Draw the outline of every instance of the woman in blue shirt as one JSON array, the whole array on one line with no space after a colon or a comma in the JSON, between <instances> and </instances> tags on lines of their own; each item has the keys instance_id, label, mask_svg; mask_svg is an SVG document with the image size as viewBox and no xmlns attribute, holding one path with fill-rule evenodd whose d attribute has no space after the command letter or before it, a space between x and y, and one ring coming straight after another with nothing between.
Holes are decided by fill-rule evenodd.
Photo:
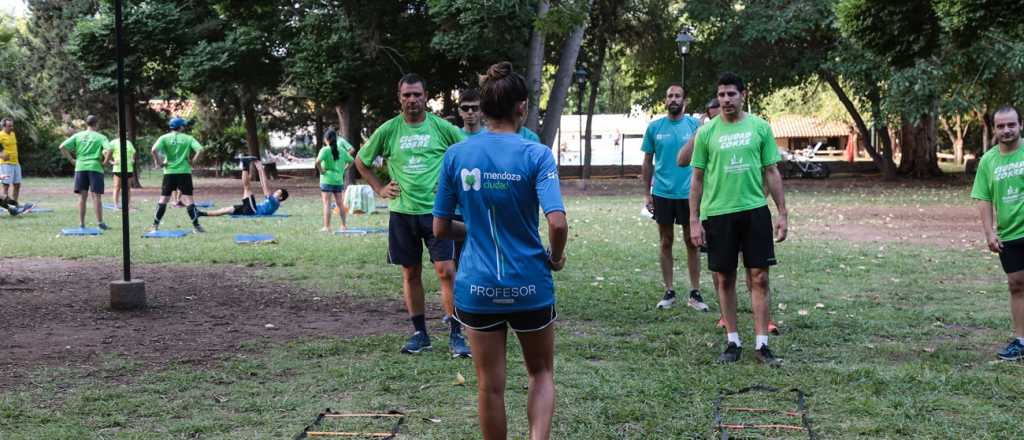
<instances>
[{"instance_id":1,"label":"woman in blue shirt","mask_svg":"<svg viewBox=\"0 0 1024 440\"><path fill-rule=\"evenodd\" d=\"M455 318L468 328L478 380L478 409L483 438L487 440L503 440L508 437L504 402L507 330L510 326L520 341L529 378L528 414L531 440L549 439L554 410L555 392L553 376L555 303L552 272L564 268L568 227L560 192L557 166L547 146L523 138L518 133L526 108L528 94L524 78L513 70L509 62L492 65L480 80L481 107L489 126L487 131L452 146L444 156L433 213L435 235L440 238L465 241L455 283ZM543 210L548 223L550 251L546 251L539 235L539 209ZM454 220L456 206L460 209L464 222Z\"/></svg>"}]
</instances>

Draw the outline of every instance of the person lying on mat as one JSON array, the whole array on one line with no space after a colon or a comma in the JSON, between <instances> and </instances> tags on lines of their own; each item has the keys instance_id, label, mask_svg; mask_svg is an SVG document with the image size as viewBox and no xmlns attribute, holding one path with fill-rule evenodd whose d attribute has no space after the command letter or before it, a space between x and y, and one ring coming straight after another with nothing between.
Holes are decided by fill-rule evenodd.
<instances>
[{"instance_id":1,"label":"person lying on mat","mask_svg":"<svg viewBox=\"0 0 1024 440\"><path fill-rule=\"evenodd\" d=\"M217 216L230 215L253 216L269 216L274 214L289 195L287 189L279 188L273 192L269 189L268 182L263 163L259 161L254 161L242 168L243 198L241 204L210 211L199 211L198 216ZM255 196L251 189L251 167L255 167L258 172L261 186L265 199L257 204Z\"/></svg>"}]
</instances>

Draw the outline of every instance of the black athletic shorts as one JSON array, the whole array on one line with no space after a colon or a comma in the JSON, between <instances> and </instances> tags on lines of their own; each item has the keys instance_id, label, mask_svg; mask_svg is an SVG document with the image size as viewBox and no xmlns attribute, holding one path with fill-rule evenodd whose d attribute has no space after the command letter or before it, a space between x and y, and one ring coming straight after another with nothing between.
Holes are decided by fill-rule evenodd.
<instances>
[{"instance_id":1,"label":"black athletic shorts","mask_svg":"<svg viewBox=\"0 0 1024 440\"><path fill-rule=\"evenodd\" d=\"M689 224L689 206L688 199L671 199L653 195L653 205L654 209L653 218L660 225L672 225L670 224L682 225L688 228Z\"/></svg>"},{"instance_id":2,"label":"black athletic shorts","mask_svg":"<svg viewBox=\"0 0 1024 440\"><path fill-rule=\"evenodd\" d=\"M481 314L471 313L460 310L456 306L454 318L463 325L471 329L484 332L503 331L510 326L516 332L531 332L541 330L552 324L557 319L557 314L553 305L538 310L496 314Z\"/></svg>"},{"instance_id":3,"label":"black athletic shorts","mask_svg":"<svg viewBox=\"0 0 1024 440\"><path fill-rule=\"evenodd\" d=\"M182 195L189 196L193 196L193 187L192 174L164 174L163 179L161 193L163 197L169 196L176 190L180 190Z\"/></svg>"},{"instance_id":4,"label":"black athletic shorts","mask_svg":"<svg viewBox=\"0 0 1024 440\"><path fill-rule=\"evenodd\" d=\"M86 192L91 192L95 194L104 194L104 178L103 173L92 171L76 171L74 175L74 193L79 194Z\"/></svg>"},{"instance_id":5,"label":"black athletic shorts","mask_svg":"<svg viewBox=\"0 0 1024 440\"><path fill-rule=\"evenodd\" d=\"M455 256L454 260L457 267L464 248L465 242L466 241L455 241ZM463 215L457 214L453 216L452 221L464 222Z\"/></svg>"},{"instance_id":6,"label":"black athletic shorts","mask_svg":"<svg viewBox=\"0 0 1024 440\"><path fill-rule=\"evenodd\" d=\"M1003 247L1002 251L999 255L1001 263L1005 273L1010 274L1024 270L1024 238L1013 240L1012 241L1002 242Z\"/></svg>"},{"instance_id":7,"label":"black athletic shorts","mask_svg":"<svg viewBox=\"0 0 1024 440\"><path fill-rule=\"evenodd\" d=\"M249 197L242 199L241 204L237 205L233 205L233 211L230 215L256 215L255 206L256 208L256 203L255 196L251 195Z\"/></svg>"},{"instance_id":8,"label":"black athletic shorts","mask_svg":"<svg viewBox=\"0 0 1024 440\"><path fill-rule=\"evenodd\" d=\"M743 254L744 266L748 268L765 268L777 264L774 252L774 246L771 213L767 205L759 208L733 213L708 217L703 223L708 254L708 266L711 271L724 273L733 272L737 269L739 253Z\"/></svg>"},{"instance_id":9,"label":"black athletic shorts","mask_svg":"<svg viewBox=\"0 0 1024 440\"><path fill-rule=\"evenodd\" d=\"M421 265L423 245L427 247L431 262L450 261L455 260L455 242L451 240L443 240L435 238L433 231L433 216L429 214L407 214L391 212L389 220L388 235L388 263L408 267Z\"/></svg>"},{"instance_id":10,"label":"black athletic shorts","mask_svg":"<svg viewBox=\"0 0 1024 440\"><path fill-rule=\"evenodd\" d=\"M122 173L118 172L113 172L113 175L118 177L120 178L122 177ZM133 172L128 172L127 174L127 178L133 178Z\"/></svg>"}]
</instances>

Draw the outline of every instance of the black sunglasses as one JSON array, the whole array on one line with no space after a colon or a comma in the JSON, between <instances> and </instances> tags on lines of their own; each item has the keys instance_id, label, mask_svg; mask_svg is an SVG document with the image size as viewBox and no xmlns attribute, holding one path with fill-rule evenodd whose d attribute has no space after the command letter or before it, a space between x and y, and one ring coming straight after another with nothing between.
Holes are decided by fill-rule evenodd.
<instances>
[{"instance_id":1,"label":"black sunglasses","mask_svg":"<svg viewBox=\"0 0 1024 440\"><path fill-rule=\"evenodd\" d=\"M461 105L460 108L463 112L468 112L472 110L472 111L476 112L480 110L480 106L478 105Z\"/></svg>"}]
</instances>

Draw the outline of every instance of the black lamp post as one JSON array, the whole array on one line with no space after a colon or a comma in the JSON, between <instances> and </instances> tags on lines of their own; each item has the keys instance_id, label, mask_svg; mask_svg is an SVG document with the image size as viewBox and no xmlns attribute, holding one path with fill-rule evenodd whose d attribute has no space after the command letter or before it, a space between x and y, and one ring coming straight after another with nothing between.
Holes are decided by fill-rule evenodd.
<instances>
[{"instance_id":1,"label":"black lamp post","mask_svg":"<svg viewBox=\"0 0 1024 440\"><path fill-rule=\"evenodd\" d=\"M581 66L576 69L574 73L574 78L578 86L577 113L579 117L579 144L581 172L582 174L583 144L583 120L582 105L584 97L584 89L588 76L588 72Z\"/></svg>"},{"instance_id":2,"label":"black lamp post","mask_svg":"<svg viewBox=\"0 0 1024 440\"><path fill-rule=\"evenodd\" d=\"M692 29L689 27L684 27L677 36L675 40L681 57L681 85L685 88L685 61L689 52L690 46L696 39L692 36Z\"/></svg>"},{"instance_id":3,"label":"black lamp post","mask_svg":"<svg viewBox=\"0 0 1024 440\"><path fill-rule=\"evenodd\" d=\"M128 201L128 178L121 178L122 235L123 279L110 283L110 306L115 309L134 309L146 307L145 285L143 281L131 278L130 231ZM116 148L120 149L120 171L123 176L127 176L127 162L129 158L127 154L126 111L126 102L124 68L124 61L126 51L123 24L123 0L115 0L115 26L117 69L117 84L118 132L120 143Z\"/></svg>"}]
</instances>

